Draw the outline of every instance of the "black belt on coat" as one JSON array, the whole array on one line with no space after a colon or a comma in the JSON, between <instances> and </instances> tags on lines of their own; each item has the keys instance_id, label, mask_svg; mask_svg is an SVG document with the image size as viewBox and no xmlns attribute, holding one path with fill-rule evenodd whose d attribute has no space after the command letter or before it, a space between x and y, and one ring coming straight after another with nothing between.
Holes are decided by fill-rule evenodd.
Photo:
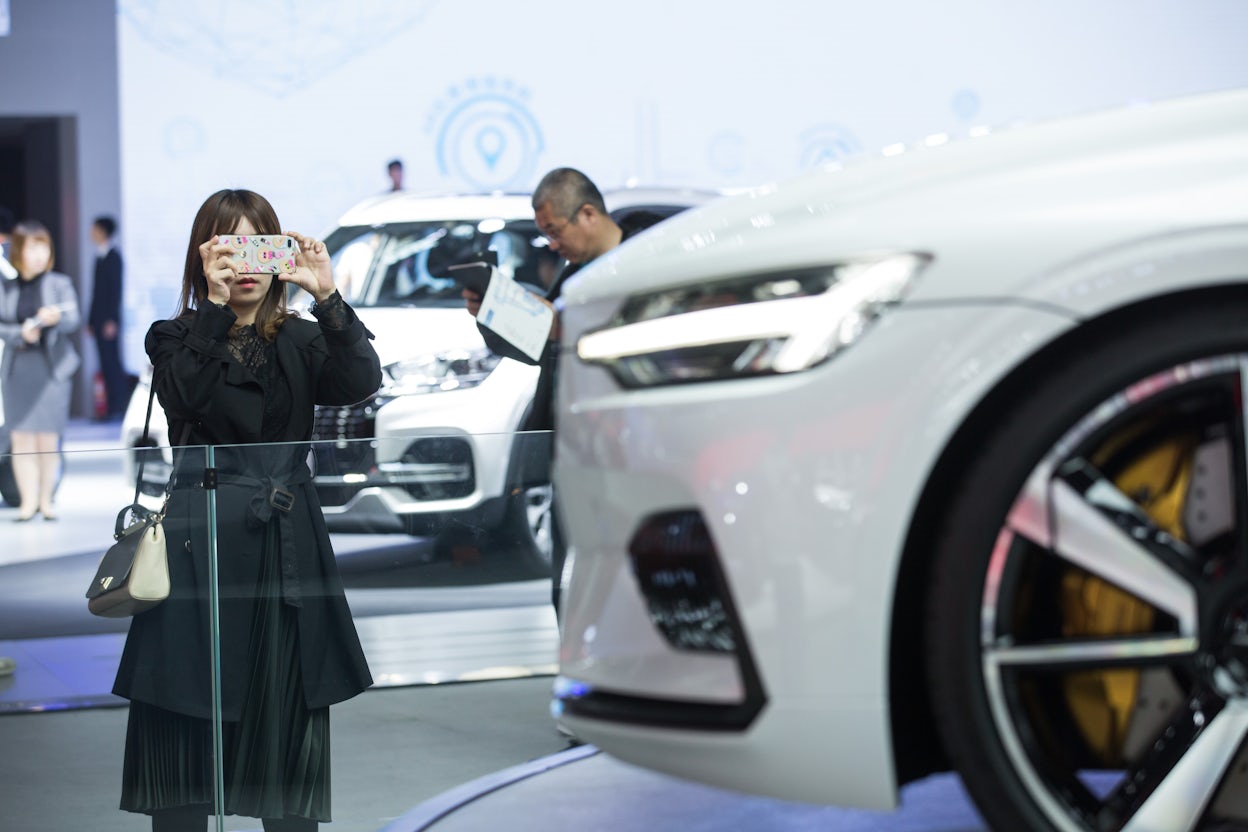
<instances>
[{"instance_id":1,"label":"black belt on coat","mask_svg":"<svg viewBox=\"0 0 1248 832\"><path fill-rule=\"evenodd\" d=\"M292 488L311 479L309 470L305 469L292 473L289 479L281 481L273 477L254 477L220 472L217 477L218 483L253 488L253 493L248 505L246 521L251 528L263 529L275 515L278 519L280 534L280 579L283 602L300 608L302 599L299 578L294 526L291 520L291 513L296 497Z\"/></svg>"}]
</instances>

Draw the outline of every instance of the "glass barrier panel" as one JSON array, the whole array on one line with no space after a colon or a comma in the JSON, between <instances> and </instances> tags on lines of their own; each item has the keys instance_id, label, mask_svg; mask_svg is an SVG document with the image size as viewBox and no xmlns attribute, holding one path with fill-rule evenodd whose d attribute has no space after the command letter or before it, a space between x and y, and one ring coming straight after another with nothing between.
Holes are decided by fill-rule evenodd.
<instances>
[{"instance_id":1,"label":"glass barrier panel","mask_svg":"<svg viewBox=\"0 0 1248 832\"><path fill-rule=\"evenodd\" d=\"M212 740L213 637L205 612L212 583L205 564L212 533L205 489L175 491L157 531L147 522L160 515L173 460L169 447L149 450L157 465L144 464L144 477L161 486L135 498L138 457L130 450L93 450L101 445L118 445L117 438L70 427L58 452L0 455L0 720L0 776L6 784L3 829L133 830L151 828L146 813L182 796L195 804L206 825L211 814L216 764ZM170 587L168 597L149 607L162 592L159 568L154 579L146 566L148 555L159 551L162 534ZM180 450L178 472L203 472L207 457L204 447ZM141 567L127 571L130 559L122 544L144 543ZM121 588L128 586L143 603L137 610ZM113 548L119 523L123 541Z\"/></svg>"},{"instance_id":2,"label":"glass barrier panel","mask_svg":"<svg viewBox=\"0 0 1248 832\"><path fill-rule=\"evenodd\" d=\"M227 706L238 697L242 711L224 711L226 733L232 720L264 720L267 728L256 735L290 750L286 738L299 737L302 766L316 776L273 775L289 784L285 799L337 830L379 830L421 802L478 777L568 748L549 713L550 689L557 662L558 630L551 598L550 435L546 434L471 434L408 427L377 436L285 444L216 447L218 556L221 579L222 699Z\"/></svg>"}]
</instances>

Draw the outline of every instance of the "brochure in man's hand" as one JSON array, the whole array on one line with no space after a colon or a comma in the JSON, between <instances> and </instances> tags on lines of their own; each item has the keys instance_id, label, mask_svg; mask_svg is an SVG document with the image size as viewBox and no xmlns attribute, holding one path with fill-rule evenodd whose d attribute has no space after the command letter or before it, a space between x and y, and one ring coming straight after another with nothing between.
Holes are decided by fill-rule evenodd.
<instances>
[{"instance_id":1,"label":"brochure in man's hand","mask_svg":"<svg viewBox=\"0 0 1248 832\"><path fill-rule=\"evenodd\" d=\"M477 320L536 361L540 358L549 336L553 320L554 312L542 298L526 289L516 281L502 274L497 268L489 266L490 271Z\"/></svg>"}]
</instances>

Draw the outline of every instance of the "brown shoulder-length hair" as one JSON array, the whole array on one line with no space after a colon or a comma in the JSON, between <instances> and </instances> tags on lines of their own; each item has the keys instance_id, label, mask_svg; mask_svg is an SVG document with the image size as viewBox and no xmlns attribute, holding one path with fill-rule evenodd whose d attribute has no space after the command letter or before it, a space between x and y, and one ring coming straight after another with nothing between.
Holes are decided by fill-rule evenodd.
<instances>
[{"instance_id":1,"label":"brown shoulder-length hair","mask_svg":"<svg viewBox=\"0 0 1248 832\"><path fill-rule=\"evenodd\" d=\"M10 263L20 271L23 267L24 249L29 241L41 241L47 244L49 248L49 261L47 265L47 271L53 270L55 263L55 250L49 230L40 222L33 220L23 220L12 228L9 256Z\"/></svg>"},{"instance_id":2,"label":"brown shoulder-length hair","mask_svg":"<svg viewBox=\"0 0 1248 832\"><path fill-rule=\"evenodd\" d=\"M179 316L187 315L207 302L208 288L199 247L205 242L221 234L233 234L241 219L246 218L259 234L273 235L281 234L281 226L272 205L262 196L252 191L241 189L223 189L209 196L199 209L193 222L186 256L181 294L179 300ZM286 284L275 277L257 311L255 322L257 332L271 342L285 319L297 316L286 308Z\"/></svg>"}]
</instances>

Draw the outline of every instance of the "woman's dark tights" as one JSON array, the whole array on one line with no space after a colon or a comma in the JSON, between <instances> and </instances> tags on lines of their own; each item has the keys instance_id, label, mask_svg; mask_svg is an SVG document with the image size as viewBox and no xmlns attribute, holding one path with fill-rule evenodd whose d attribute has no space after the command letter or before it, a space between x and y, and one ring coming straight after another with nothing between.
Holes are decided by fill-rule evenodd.
<instances>
[{"instance_id":1,"label":"woman's dark tights","mask_svg":"<svg viewBox=\"0 0 1248 832\"><path fill-rule=\"evenodd\" d=\"M318 825L317 821L302 818L293 817L281 819L263 819L262 821L265 832L316 832Z\"/></svg>"},{"instance_id":2,"label":"woman's dark tights","mask_svg":"<svg viewBox=\"0 0 1248 832\"><path fill-rule=\"evenodd\" d=\"M206 832L209 812L209 805L201 804L152 811L152 832Z\"/></svg>"},{"instance_id":3,"label":"woman's dark tights","mask_svg":"<svg viewBox=\"0 0 1248 832\"><path fill-rule=\"evenodd\" d=\"M152 815L152 832L206 832L210 811L207 805L194 805L154 811ZM300 818L286 818L282 819L262 819L264 832L316 832L318 825L317 821Z\"/></svg>"}]
</instances>

